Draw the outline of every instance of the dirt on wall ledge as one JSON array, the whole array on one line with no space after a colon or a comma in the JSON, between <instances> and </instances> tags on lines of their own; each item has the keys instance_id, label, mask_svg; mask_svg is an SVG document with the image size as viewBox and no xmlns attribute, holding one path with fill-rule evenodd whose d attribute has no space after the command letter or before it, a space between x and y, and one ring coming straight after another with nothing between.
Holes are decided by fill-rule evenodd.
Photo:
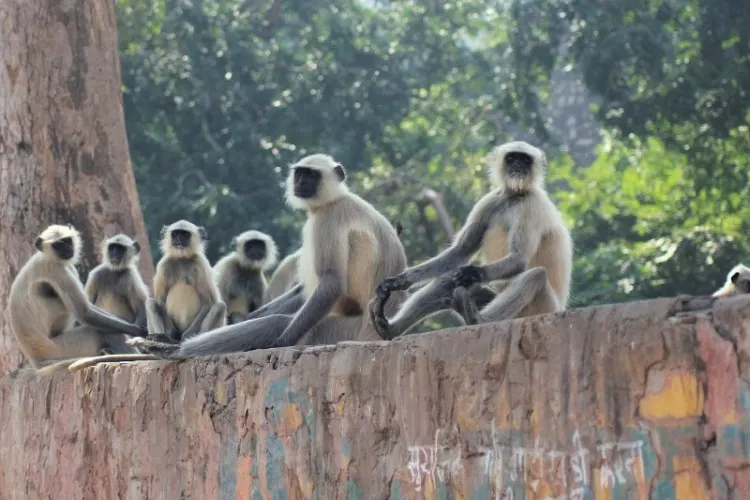
<instances>
[{"instance_id":1,"label":"dirt on wall ledge","mask_svg":"<svg viewBox=\"0 0 750 500\"><path fill-rule=\"evenodd\" d=\"M45 378L7 376L1 380L0 498L99 499L103 498L382 499L386 498L667 499L742 498L750 489L750 296L714 301L709 298L663 299L581 309L513 321L404 337L389 343L349 343L305 349L291 348L199 360L99 366L73 375L65 373Z\"/></svg>"}]
</instances>

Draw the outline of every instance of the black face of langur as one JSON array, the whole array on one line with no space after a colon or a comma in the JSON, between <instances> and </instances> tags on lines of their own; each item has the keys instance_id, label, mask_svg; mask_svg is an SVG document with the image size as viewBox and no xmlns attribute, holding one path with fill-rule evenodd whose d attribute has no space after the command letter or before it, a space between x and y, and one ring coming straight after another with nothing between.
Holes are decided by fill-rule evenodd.
<instances>
[{"instance_id":1,"label":"black face of langur","mask_svg":"<svg viewBox=\"0 0 750 500\"><path fill-rule=\"evenodd\" d=\"M189 247L191 243L191 234L188 230L176 229L171 231L170 235L172 246L177 249L185 249Z\"/></svg>"},{"instance_id":2,"label":"black face of langur","mask_svg":"<svg viewBox=\"0 0 750 500\"><path fill-rule=\"evenodd\" d=\"M737 289L739 291L743 293L750 293L750 277L742 277L740 272L736 272L730 277L731 281Z\"/></svg>"},{"instance_id":3,"label":"black face of langur","mask_svg":"<svg viewBox=\"0 0 750 500\"><path fill-rule=\"evenodd\" d=\"M75 254L75 247L72 237L65 237L51 244L52 249L59 259L64 261L72 259ZM36 240L35 246L39 251L43 251L43 241L41 237Z\"/></svg>"},{"instance_id":4,"label":"black face of langur","mask_svg":"<svg viewBox=\"0 0 750 500\"><path fill-rule=\"evenodd\" d=\"M267 253L266 243L264 241L257 239L251 239L244 243L243 251L245 255L249 260L254 261L261 261L266 257Z\"/></svg>"},{"instance_id":5,"label":"black face of langur","mask_svg":"<svg viewBox=\"0 0 750 500\"><path fill-rule=\"evenodd\" d=\"M128 252L128 248L126 246L119 243L110 243L107 247L107 258L113 266L118 266L124 263L127 257ZM140 246L138 242L134 241L132 246L135 254L136 256L140 250Z\"/></svg>"},{"instance_id":6,"label":"black face of langur","mask_svg":"<svg viewBox=\"0 0 750 500\"><path fill-rule=\"evenodd\" d=\"M320 185L323 177L321 172L316 169L303 166L296 166L294 169L293 182L294 180L294 195L299 198L305 200L318 197ZM343 182L346 176L344 168L338 163L333 170L337 177L339 182Z\"/></svg>"},{"instance_id":7,"label":"black face of langur","mask_svg":"<svg viewBox=\"0 0 750 500\"><path fill-rule=\"evenodd\" d=\"M508 152L505 157L505 168L506 174L510 177L527 177L532 174L533 159L529 154L521 152Z\"/></svg>"},{"instance_id":8,"label":"black face of langur","mask_svg":"<svg viewBox=\"0 0 750 500\"><path fill-rule=\"evenodd\" d=\"M305 167L296 167L294 170L294 195L303 199L314 198L318 190L318 186L323 175L317 170Z\"/></svg>"}]
</instances>

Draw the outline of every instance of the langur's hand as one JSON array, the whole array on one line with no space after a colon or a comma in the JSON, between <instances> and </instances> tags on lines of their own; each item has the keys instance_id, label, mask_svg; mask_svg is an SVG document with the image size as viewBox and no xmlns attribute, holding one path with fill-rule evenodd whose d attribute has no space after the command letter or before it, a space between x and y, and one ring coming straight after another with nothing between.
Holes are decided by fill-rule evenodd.
<instances>
[{"instance_id":1,"label":"langur's hand","mask_svg":"<svg viewBox=\"0 0 750 500\"><path fill-rule=\"evenodd\" d=\"M402 274L387 278L380 283L377 288L377 294L378 298L385 302L393 291L405 290L409 288L412 284L405 273L400 273Z\"/></svg>"},{"instance_id":2,"label":"langur's hand","mask_svg":"<svg viewBox=\"0 0 750 500\"><path fill-rule=\"evenodd\" d=\"M148 336L148 331L147 326L132 324L125 333L130 336L135 338L140 337L144 338Z\"/></svg>"},{"instance_id":3,"label":"langur's hand","mask_svg":"<svg viewBox=\"0 0 750 500\"><path fill-rule=\"evenodd\" d=\"M481 267L472 265L460 267L454 274L452 280L455 287L463 287L468 288L473 285L484 281L483 271Z\"/></svg>"}]
</instances>

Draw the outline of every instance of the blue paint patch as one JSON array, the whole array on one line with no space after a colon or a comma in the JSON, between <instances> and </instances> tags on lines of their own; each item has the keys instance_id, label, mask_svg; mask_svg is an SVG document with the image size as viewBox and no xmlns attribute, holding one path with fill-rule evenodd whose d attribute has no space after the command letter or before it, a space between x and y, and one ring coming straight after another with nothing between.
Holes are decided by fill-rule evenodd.
<instances>
[{"instance_id":1,"label":"blue paint patch","mask_svg":"<svg viewBox=\"0 0 750 500\"><path fill-rule=\"evenodd\" d=\"M739 398L741 406L744 410L750 410L750 392L744 383L740 381Z\"/></svg>"},{"instance_id":2,"label":"blue paint patch","mask_svg":"<svg viewBox=\"0 0 750 500\"><path fill-rule=\"evenodd\" d=\"M351 444L348 438L344 436L342 438L342 453L344 457L344 458L349 459L351 458Z\"/></svg>"},{"instance_id":3,"label":"blue paint patch","mask_svg":"<svg viewBox=\"0 0 750 500\"><path fill-rule=\"evenodd\" d=\"M671 481L667 480L659 480L655 482L652 497L661 500L676 500L676 493L673 485Z\"/></svg>"},{"instance_id":4,"label":"blue paint patch","mask_svg":"<svg viewBox=\"0 0 750 500\"><path fill-rule=\"evenodd\" d=\"M719 450L724 457L731 458L746 458L748 455L748 449L750 449L750 434L742 427L735 425L726 425L721 429L720 434Z\"/></svg>"},{"instance_id":5,"label":"blue paint patch","mask_svg":"<svg viewBox=\"0 0 750 500\"><path fill-rule=\"evenodd\" d=\"M389 493L389 500L400 500L403 498L401 492L401 484L396 478L392 478L391 485Z\"/></svg>"},{"instance_id":6,"label":"blue paint patch","mask_svg":"<svg viewBox=\"0 0 750 500\"><path fill-rule=\"evenodd\" d=\"M445 484L438 480L436 480L436 498L439 500L453 500L454 498L452 489L448 489Z\"/></svg>"},{"instance_id":7,"label":"blue paint patch","mask_svg":"<svg viewBox=\"0 0 750 500\"><path fill-rule=\"evenodd\" d=\"M472 496L472 500L482 500L491 498L490 491L489 479L485 474L485 479L479 487L473 492Z\"/></svg>"},{"instance_id":8,"label":"blue paint patch","mask_svg":"<svg viewBox=\"0 0 750 500\"><path fill-rule=\"evenodd\" d=\"M266 471L266 477L267 485L271 489L272 500L287 500L287 494L285 490L284 471L285 454L283 444L275 434L269 436L267 443L266 454L266 460L267 464Z\"/></svg>"},{"instance_id":9,"label":"blue paint patch","mask_svg":"<svg viewBox=\"0 0 750 500\"><path fill-rule=\"evenodd\" d=\"M280 378L269 382L265 391L264 404L267 408L271 408L269 414L269 418L275 426L281 422L281 409L284 404L288 403L297 405L304 416L304 420L313 442L316 438L315 416L306 394L302 392L289 391L289 380L285 378Z\"/></svg>"},{"instance_id":10,"label":"blue paint patch","mask_svg":"<svg viewBox=\"0 0 750 500\"><path fill-rule=\"evenodd\" d=\"M236 498L237 460L237 443L233 436L228 436L226 440L224 451L219 464L219 494L221 499L231 499Z\"/></svg>"},{"instance_id":11,"label":"blue paint patch","mask_svg":"<svg viewBox=\"0 0 750 500\"><path fill-rule=\"evenodd\" d=\"M639 440L643 442L642 449L641 447L643 463L644 483L649 484L658 471L658 459L655 452L651 446L648 432L638 428L630 429L627 440L637 441Z\"/></svg>"},{"instance_id":12,"label":"blue paint patch","mask_svg":"<svg viewBox=\"0 0 750 500\"><path fill-rule=\"evenodd\" d=\"M263 497L260 491L258 485L259 481L259 469L258 465L257 460L253 460L251 468L251 474L254 480L253 483L251 497L252 495L252 500L263 500Z\"/></svg>"},{"instance_id":13,"label":"blue paint patch","mask_svg":"<svg viewBox=\"0 0 750 500\"><path fill-rule=\"evenodd\" d=\"M360 486L351 480L347 482L346 489L346 500L362 500L362 492Z\"/></svg>"}]
</instances>

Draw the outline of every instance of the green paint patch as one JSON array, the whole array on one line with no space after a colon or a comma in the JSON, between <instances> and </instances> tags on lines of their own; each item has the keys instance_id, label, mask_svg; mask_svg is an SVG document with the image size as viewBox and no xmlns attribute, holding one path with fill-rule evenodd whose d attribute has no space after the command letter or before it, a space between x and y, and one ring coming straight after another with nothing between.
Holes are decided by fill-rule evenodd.
<instances>
[{"instance_id":1,"label":"green paint patch","mask_svg":"<svg viewBox=\"0 0 750 500\"><path fill-rule=\"evenodd\" d=\"M346 496L347 500L362 500L362 492L360 487L354 482L350 480L347 482L346 489Z\"/></svg>"}]
</instances>

